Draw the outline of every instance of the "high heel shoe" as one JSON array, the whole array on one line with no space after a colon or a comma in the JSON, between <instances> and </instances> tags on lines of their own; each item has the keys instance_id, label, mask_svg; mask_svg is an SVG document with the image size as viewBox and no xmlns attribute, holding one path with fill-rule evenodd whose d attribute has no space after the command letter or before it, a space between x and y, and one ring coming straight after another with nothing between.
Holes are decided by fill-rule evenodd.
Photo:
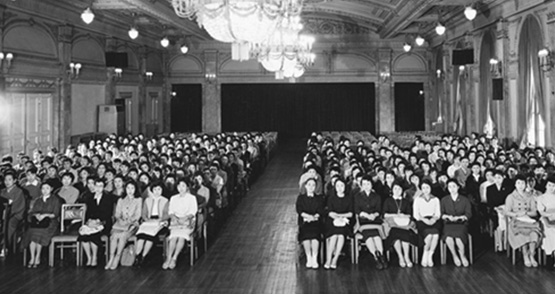
<instances>
[{"instance_id":1,"label":"high heel shoe","mask_svg":"<svg viewBox=\"0 0 555 294\"><path fill-rule=\"evenodd\" d=\"M30 261L27 266L27 268L33 268L34 266L35 265L33 261Z\"/></svg>"}]
</instances>

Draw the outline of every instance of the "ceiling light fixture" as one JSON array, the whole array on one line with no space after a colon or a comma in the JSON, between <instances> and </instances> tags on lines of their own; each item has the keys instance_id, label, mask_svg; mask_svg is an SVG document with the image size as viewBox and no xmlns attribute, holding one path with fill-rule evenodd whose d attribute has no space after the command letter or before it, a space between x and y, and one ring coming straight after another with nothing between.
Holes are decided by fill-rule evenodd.
<instances>
[{"instance_id":1,"label":"ceiling light fixture","mask_svg":"<svg viewBox=\"0 0 555 294\"><path fill-rule=\"evenodd\" d=\"M188 52L189 48L184 44L183 44L180 49L180 50L182 54L186 54Z\"/></svg>"},{"instance_id":2,"label":"ceiling light fixture","mask_svg":"<svg viewBox=\"0 0 555 294\"><path fill-rule=\"evenodd\" d=\"M170 42L169 41L167 37L164 37L160 42L161 46L165 48L168 47Z\"/></svg>"},{"instance_id":3,"label":"ceiling light fixture","mask_svg":"<svg viewBox=\"0 0 555 294\"><path fill-rule=\"evenodd\" d=\"M129 37L134 40L135 39L139 36L139 32L135 27L131 27L131 28L128 32Z\"/></svg>"},{"instance_id":4,"label":"ceiling light fixture","mask_svg":"<svg viewBox=\"0 0 555 294\"><path fill-rule=\"evenodd\" d=\"M95 17L95 15L90 8L91 7L87 7L83 12L81 15L81 19L87 24L88 24L92 23Z\"/></svg>"},{"instance_id":5,"label":"ceiling light fixture","mask_svg":"<svg viewBox=\"0 0 555 294\"><path fill-rule=\"evenodd\" d=\"M464 14L467 19L471 21L475 19L477 15L477 10L475 9L471 6L467 6L464 11Z\"/></svg>"},{"instance_id":6,"label":"ceiling light fixture","mask_svg":"<svg viewBox=\"0 0 555 294\"><path fill-rule=\"evenodd\" d=\"M419 46L423 46L425 42L425 40L422 36L418 35L415 40L416 45Z\"/></svg>"},{"instance_id":7,"label":"ceiling light fixture","mask_svg":"<svg viewBox=\"0 0 555 294\"><path fill-rule=\"evenodd\" d=\"M412 47L409 43L405 42L403 46L403 50L406 52L410 52L412 48Z\"/></svg>"},{"instance_id":8,"label":"ceiling light fixture","mask_svg":"<svg viewBox=\"0 0 555 294\"><path fill-rule=\"evenodd\" d=\"M439 21L435 29L436 33L441 36L442 35L446 32L446 27L440 22Z\"/></svg>"}]
</instances>

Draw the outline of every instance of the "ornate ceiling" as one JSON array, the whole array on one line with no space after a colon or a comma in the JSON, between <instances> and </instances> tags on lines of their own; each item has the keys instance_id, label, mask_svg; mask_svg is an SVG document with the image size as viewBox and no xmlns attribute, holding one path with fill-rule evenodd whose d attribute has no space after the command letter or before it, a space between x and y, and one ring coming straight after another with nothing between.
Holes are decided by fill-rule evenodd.
<instances>
[{"instance_id":1,"label":"ornate ceiling","mask_svg":"<svg viewBox=\"0 0 555 294\"><path fill-rule=\"evenodd\" d=\"M305 0L302 17L306 31L314 34L327 35L364 35L373 38L389 39L400 38L408 34L421 34L427 37L435 37L434 29L440 17L449 29L450 24L455 25L464 19L463 13L465 6L472 4L478 9L479 15L488 13L488 5L502 0L331 0ZM118 20L124 25L136 24L142 30L148 30L147 35L156 36L164 35L173 36L194 36L200 40L211 40L210 36L192 20L179 18L174 12L169 0L45 0L53 5L66 5L78 9L83 9L91 5L96 14L105 15Z\"/></svg>"}]
</instances>

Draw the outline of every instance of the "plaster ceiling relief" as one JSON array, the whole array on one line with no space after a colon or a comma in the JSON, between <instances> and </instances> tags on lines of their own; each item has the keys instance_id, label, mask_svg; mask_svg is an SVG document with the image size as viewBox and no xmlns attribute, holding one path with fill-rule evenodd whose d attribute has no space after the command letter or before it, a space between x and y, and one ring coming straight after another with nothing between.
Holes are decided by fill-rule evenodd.
<instances>
[{"instance_id":1,"label":"plaster ceiling relief","mask_svg":"<svg viewBox=\"0 0 555 294\"><path fill-rule=\"evenodd\" d=\"M304 32L316 35L342 35L363 34L367 34L371 32L370 28L359 26L358 24L351 22L345 22L337 20L322 19L316 18L304 18L303 21L304 28L303 29Z\"/></svg>"}]
</instances>

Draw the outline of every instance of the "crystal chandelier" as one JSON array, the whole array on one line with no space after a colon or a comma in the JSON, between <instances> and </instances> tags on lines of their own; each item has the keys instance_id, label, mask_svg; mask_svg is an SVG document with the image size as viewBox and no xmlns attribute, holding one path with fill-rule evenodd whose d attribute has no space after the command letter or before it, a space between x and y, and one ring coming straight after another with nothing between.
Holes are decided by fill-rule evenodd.
<instances>
[{"instance_id":1,"label":"crystal chandelier","mask_svg":"<svg viewBox=\"0 0 555 294\"><path fill-rule=\"evenodd\" d=\"M314 37L298 34L302 27L299 16L292 16L284 19L274 34L266 43L253 46L251 53L253 57L256 57L266 70L276 73L276 79L287 78L297 78L304 74L305 68L313 63L315 58L315 54L311 52L314 41Z\"/></svg>"},{"instance_id":2,"label":"crystal chandelier","mask_svg":"<svg viewBox=\"0 0 555 294\"><path fill-rule=\"evenodd\" d=\"M195 16L199 26L204 28L213 38L219 41L227 43L233 43L232 50L233 59L238 60L248 59L249 51L251 44L260 44L266 42L269 36L272 36L274 32L282 20L286 15L300 15L302 7L303 0L172 0L172 5L177 15L183 18L191 19Z\"/></svg>"}]
</instances>

